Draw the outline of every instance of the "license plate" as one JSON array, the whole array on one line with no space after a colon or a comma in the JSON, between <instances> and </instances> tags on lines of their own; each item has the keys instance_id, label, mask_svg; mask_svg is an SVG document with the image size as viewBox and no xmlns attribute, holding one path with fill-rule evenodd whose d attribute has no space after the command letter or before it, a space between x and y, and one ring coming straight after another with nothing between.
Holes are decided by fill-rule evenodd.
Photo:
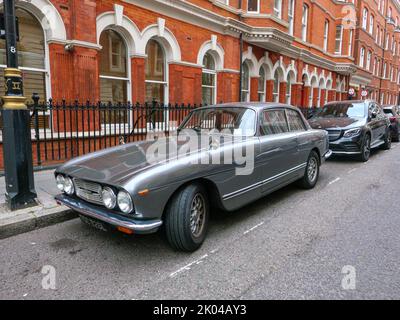
<instances>
[{"instance_id":1,"label":"license plate","mask_svg":"<svg viewBox=\"0 0 400 320\"><path fill-rule=\"evenodd\" d=\"M108 230L105 226L105 224L97 220L86 217L87 216L80 215L81 220L88 225L94 228L102 231L107 232Z\"/></svg>"}]
</instances>

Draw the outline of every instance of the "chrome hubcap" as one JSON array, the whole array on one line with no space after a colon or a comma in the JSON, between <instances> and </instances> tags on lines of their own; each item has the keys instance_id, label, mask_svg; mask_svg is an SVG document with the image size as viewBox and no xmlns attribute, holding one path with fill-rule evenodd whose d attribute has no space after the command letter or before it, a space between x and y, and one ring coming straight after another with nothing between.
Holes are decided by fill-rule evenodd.
<instances>
[{"instance_id":1,"label":"chrome hubcap","mask_svg":"<svg viewBox=\"0 0 400 320\"><path fill-rule=\"evenodd\" d=\"M317 176L318 168L318 163L317 161L314 157L310 159L308 167L308 177L310 182L314 182Z\"/></svg>"},{"instance_id":2,"label":"chrome hubcap","mask_svg":"<svg viewBox=\"0 0 400 320\"><path fill-rule=\"evenodd\" d=\"M204 227L205 217L205 202L203 196L199 193L197 194L196 194L192 201L191 208L190 225L191 231L193 236L196 237L200 236L202 232Z\"/></svg>"}]
</instances>

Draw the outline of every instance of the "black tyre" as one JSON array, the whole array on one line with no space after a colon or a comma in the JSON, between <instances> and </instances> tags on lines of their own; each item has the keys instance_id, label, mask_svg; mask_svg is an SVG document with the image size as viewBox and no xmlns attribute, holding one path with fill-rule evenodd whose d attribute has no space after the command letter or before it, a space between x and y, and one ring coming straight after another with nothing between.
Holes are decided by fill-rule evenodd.
<instances>
[{"instance_id":1,"label":"black tyre","mask_svg":"<svg viewBox=\"0 0 400 320\"><path fill-rule=\"evenodd\" d=\"M304 176L300 181L299 179L299 186L305 189L310 189L314 188L318 181L319 177L320 164L320 160L318 154L314 151L312 151L308 159L306 168Z\"/></svg>"},{"instance_id":2,"label":"black tyre","mask_svg":"<svg viewBox=\"0 0 400 320\"><path fill-rule=\"evenodd\" d=\"M188 252L192 252L198 249L203 243L205 239L208 227L209 213L209 204L206 191L200 184L192 184L178 191L174 196L167 207L165 219L165 232L169 243L175 250Z\"/></svg>"},{"instance_id":3,"label":"black tyre","mask_svg":"<svg viewBox=\"0 0 400 320\"><path fill-rule=\"evenodd\" d=\"M361 153L359 157L360 161L362 162L366 162L369 160L371 152L371 136L368 134L366 134L364 138L363 142L361 146Z\"/></svg>"},{"instance_id":4,"label":"black tyre","mask_svg":"<svg viewBox=\"0 0 400 320\"><path fill-rule=\"evenodd\" d=\"M400 132L396 132L398 133L393 137L392 141L396 142L400 142Z\"/></svg>"},{"instance_id":5,"label":"black tyre","mask_svg":"<svg viewBox=\"0 0 400 320\"><path fill-rule=\"evenodd\" d=\"M384 140L384 144L382 145L382 149L385 150L390 150L391 148L392 142L392 138L390 130L388 130Z\"/></svg>"}]
</instances>

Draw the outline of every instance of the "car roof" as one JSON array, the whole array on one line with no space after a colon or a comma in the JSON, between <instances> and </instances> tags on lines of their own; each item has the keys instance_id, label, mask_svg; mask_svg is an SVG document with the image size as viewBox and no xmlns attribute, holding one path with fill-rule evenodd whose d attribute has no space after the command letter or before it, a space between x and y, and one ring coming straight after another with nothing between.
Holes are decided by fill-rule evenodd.
<instances>
[{"instance_id":1,"label":"car roof","mask_svg":"<svg viewBox=\"0 0 400 320\"><path fill-rule=\"evenodd\" d=\"M226 103L213 105L202 107L203 108L222 108L226 107L249 108L257 111L265 109L282 108L290 108L296 110L297 110L297 108L289 105L280 103L272 102L243 102L237 103L239 102L235 102L233 103Z\"/></svg>"}]
</instances>

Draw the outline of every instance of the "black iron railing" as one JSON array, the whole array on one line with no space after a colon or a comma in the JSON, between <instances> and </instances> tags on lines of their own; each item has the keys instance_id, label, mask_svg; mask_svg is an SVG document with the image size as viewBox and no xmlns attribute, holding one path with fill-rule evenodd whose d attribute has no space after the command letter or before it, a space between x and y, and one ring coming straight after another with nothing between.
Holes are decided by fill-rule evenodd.
<instances>
[{"instance_id":1,"label":"black iron railing","mask_svg":"<svg viewBox=\"0 0 400 320\"><path fill-rule=\"evenodd\" d=\"M94 104L88 101L84 103L62 101L58 102L50 101L41 103L38 96L34 95L32 103L27 106L31 111L31 135L34 165L39 166L54 164L82 155L121 144L145 139L147 134L156 132L168 134L176 129L191 110L202 105L180 104L164 104L155 102L142 104L120 103L115 104L98 102ZM3 136L0 132L0 144Z\"/></svg>"}]
</instances>

